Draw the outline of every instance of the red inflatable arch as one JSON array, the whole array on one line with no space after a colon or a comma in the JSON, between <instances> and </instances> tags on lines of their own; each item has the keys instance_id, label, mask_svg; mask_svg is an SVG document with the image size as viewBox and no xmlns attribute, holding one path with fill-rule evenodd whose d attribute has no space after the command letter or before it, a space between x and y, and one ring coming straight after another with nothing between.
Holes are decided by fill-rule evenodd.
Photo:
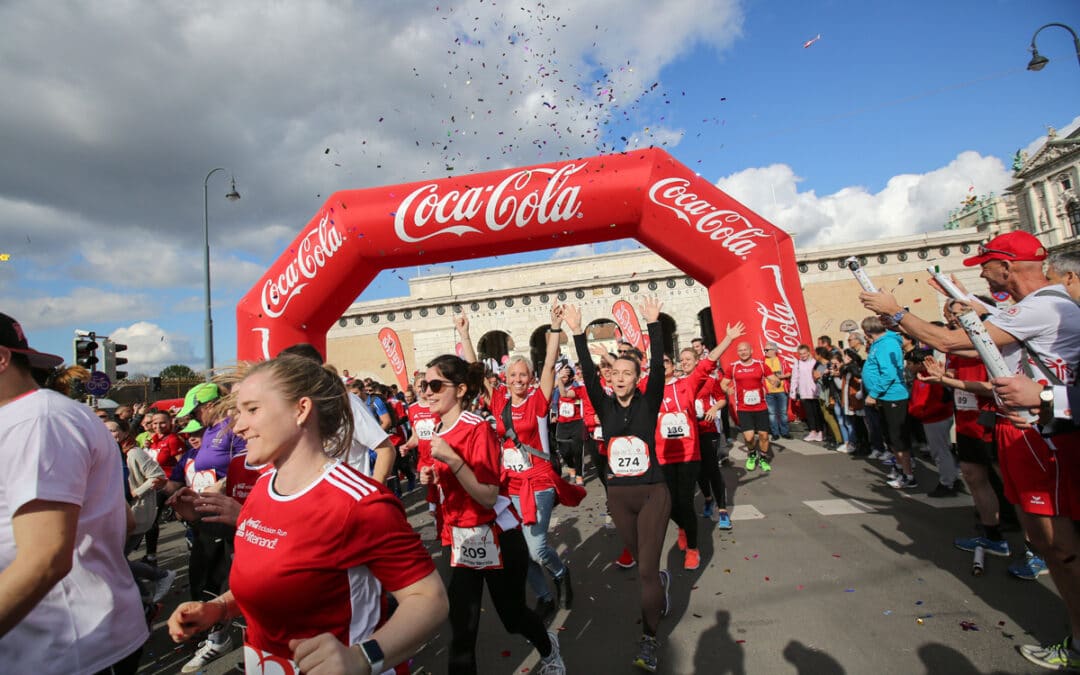
<instances>
[{"instance_id":1,"label":"red inflatable arch","mask_svg":"<svg viewBox=\"0 0 1080 675\"><path fill-rule=\"evenodd\" d=\"M793 359L798 344L810 336L791 238L673 159L662 149L645 150L394 186L336 192L261 279L242 299L237 307L238 360L261 360L296 342L310 342L325 351L326 332L382 269L507 254L633 237L707 287L718 336L727 323L743 320L759 352L765 341L776 341L783 355Z\"/></svg>"}]
</instances>

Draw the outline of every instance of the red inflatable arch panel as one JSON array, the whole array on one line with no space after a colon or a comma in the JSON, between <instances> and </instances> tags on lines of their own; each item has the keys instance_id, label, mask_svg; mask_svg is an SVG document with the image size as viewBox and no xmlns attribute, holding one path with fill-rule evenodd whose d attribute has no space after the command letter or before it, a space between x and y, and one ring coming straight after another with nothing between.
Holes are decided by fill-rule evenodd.
<instances>
[{"instance_id":1,"label":"red inflatable arch panel","mask_svg":"<svg viewBox=\"0 0 1080 675\"><path fill-rule=\"evenodd\" d=\"M798 344L810 336L791 238L657 148L618 154L385 187L336 192L237 306L238 360L262 360L297 342L310 342L325 352L326 333L381 270L633 237L707 287L718 337L726 324L744 320L759 357L765 341L777 342L781 355L793 359Z\"/></svg>"}]
</instances>

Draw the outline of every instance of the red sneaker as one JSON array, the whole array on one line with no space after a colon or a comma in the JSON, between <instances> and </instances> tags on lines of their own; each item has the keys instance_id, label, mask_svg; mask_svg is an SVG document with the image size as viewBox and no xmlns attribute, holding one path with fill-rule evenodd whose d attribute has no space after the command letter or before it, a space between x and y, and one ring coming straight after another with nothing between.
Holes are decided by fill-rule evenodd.
<instances>
[{"instance_id":1,"label":"red sneaker","mask_svg":"<svg viewBox=\"0 0 1080 675\"><path fill-rule=\"evenodd\" d=\"M625 548L624 549L619 557L615 562L616 565L624 569L628 569L632 568L637 564L629 549Z\"/></svg>"},{"instance_id":2,"label":"red sneaker","mask_svg":"<svg viewBox=\"0 0 1080 675\"><path fill-rule=\"evenodd\" d=\"M678 531L677 543L678 547L682 551L687 551L687 539L685 531L681 527Z\"/></svg>"},{"instance_id":3,"label":"red sneaker","mask_svg":"<svg viewBox=\"0 0 1080 675\"><path fill-rule=\"evenodd\" d=\"M700 565L700 555L698 549L687 549L685 553L684 569L689 570L696 570Z\"/></svg>"}]
</instances>

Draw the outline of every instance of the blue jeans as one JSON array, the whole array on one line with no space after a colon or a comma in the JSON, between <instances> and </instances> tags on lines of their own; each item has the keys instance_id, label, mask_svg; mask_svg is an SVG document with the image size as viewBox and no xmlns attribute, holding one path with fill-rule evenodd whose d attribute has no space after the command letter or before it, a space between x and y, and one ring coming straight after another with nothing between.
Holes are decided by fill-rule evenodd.
<instances>
[{"instance_id":1,"label":"blue jeans","mask_svg":"<svg viewBox=\"0 0 1080 675\"><path fill-rule=\"evenodd\" d=\"M853 442L854 433L849 416L844 414L843 406L838 403L834 405L834 413L842 435L842 442L846 444Z\"/></svg>"},{"instance_id":2,"label":"blue jeans","mask_svg":"<svg viewBox=\"0 0 1080 675\"><path fill-rule=\"evenodd\" d=\"M789 434L788 408L788 396L786 392L766 393L766 401L768 408L770 423L770 431L773 436L785 436Z\"/></svg>"},{"instance_id":3,"label":"blue jeans","mask_svg":"<svg viewBox=\"0 0 1080 675\"><path fill-rule=\"evenodd\" d=\"M548 545L547 535L551 514L555 504L555 488L551 488L534 493L537 522L531 525L523 525L522 530L529 553L530 561L527 577L529 584L538 599L552 599L552 594L544 577L541 565L546 568L555 577L561 577L565 572L565 566L554 549ZM510 495L513 505L520 515L520 498L516 495Z\"/></svg>"}]
</instances>

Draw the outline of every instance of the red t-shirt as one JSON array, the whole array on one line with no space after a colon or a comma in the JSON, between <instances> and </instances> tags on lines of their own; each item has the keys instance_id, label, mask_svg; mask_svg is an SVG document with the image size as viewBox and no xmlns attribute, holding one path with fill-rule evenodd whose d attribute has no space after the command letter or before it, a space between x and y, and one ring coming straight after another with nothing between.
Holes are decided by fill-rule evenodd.
<instances>
[{"instance_id":1,"label":"red t-shirt","mask_svg":"<svg viewBox=\"0 0 1080 675\"><path fill-rule=\"evenodd\" d=\"M146 451L162 468L167 476L170 476L177 463L179 458L184 452L186 448L183 442L177 434L170 434L163 436L154 434L151 438Z\"/></svg>"},{"instance_id":2,"label":"red t-shirt","mask_svg":"<svg viewBox=\"0 0 1080 675\"><path fill-rule=\"evenodd\" d=\"M534 388L527 395L525 401L511 407L511 415L515 431L520 442L550 456L548 432L548 417L549 401L539 388ZM496 420L498 438L502 439L502 468L509 473L519 473L531 463L532 468L551 462L531 454L526 458L517 450L513 442L505 438L505 427L502 417L503 409L510 401L508 390L501 387L494 390L492 405L492 413Z\"/></svg>"},{"instance_id":3,"label":"red t-shirt","mask_svg":"<svg viewBox=\"0 0 1080 675\"><path fill-rule=\"evenodd\" d=\"M764 386L765 378L773 374L772 370L762 362L756 359L745 365L741 360L734 363L730 368L731 376L735 389L735 406L737 411L755 412L767 410L766 391Z\"/></svg>"},{"instance_id":4,"label":"red t-shirt","mask_svg":"<svg viewBox=\"0 0 1080 675\"><path fill-rule=\"evenodd\" d=\"M960 390L953 390L953 397L957 434L979 439L989 442L993 441L993 427L985 427L977 422L982 411L997 412L997 407L992 397L979 397L972 393ZM946 355L946 367L954 372L956 379L963 381L985 382L990 380L984 364L980 358Z\"/></svg>"},{"instance_id":5,"label":"red t-shirt","mask_svg":"<svg viewBox=\"0 0 1080 675\"><path fill-rule=\"evenodd\" d=\"M246 642L267 660L290 658L289 640L311 637L328 631L345 645L356 644L369 637L385 619L384 591L397 591L423 579L436 568L417 534L408 523L401 502L386 488L343 463L337 461L310 486L297 494L282 497L272 489L277 470L269 470L258 480L241 511L235 537L235 553L230 576L230 587L248 624Z\"/></svg>"},{"instance_id":6,"label":"red t-shirt","mask_svg":"<svg viewBox=\"0 0 1080 675\"><path fill-rule=\"evenodd\" d=\"M700 449L697 439L697 426L694 422L695 418L695 401L698 392L709 378L709 374L715 367L715 362L706 359L699 362L691 373L666 384L657 421L656 436L655 434L657 458L660 465L700 460Z\"/></svg>"},{"instance_id":7,"label":"red t-shirt","mask_svg":"<svg viewBox=\"0 0 1080 675\"><path fill-rule=\"evenodd\" d=\"M229 464L226 476L225 494L243 505L254 487L256 482L261 475L272 468L269 464L254 468L246 463L246 452L233 457Z\"/></svg>"},{"instance_id":8,"label":"red t-shirt","mask_svg":"<svg viewBox=\"0 0 1080 675\"><path fill-rule=\"evenodd\" d=\"M568 393L564 395L560 392L557 409L557 423L569 422L583 419L583 403L587 398L587 394L583 385L572 385L566 389Z\"/></svg>"},{"instance_id":9,"label":"red t-shirt","mask_svg":"<svg viewBox=\"0 0 1080 675\"><path fill-rule=\"evenodd\" d=\"M694 412L697 419L698 433L717 433L717 429L715 419L711 421L705 419L704 414L719 400L726 396L721 386L721 379L722 373L714 373L702 384L694 403L695 408Z\"/></svg>"},{"instance_id":10,"label":"red t-shirt","mask_svg":"<svg viewBox=\"0 0 1080 675\"><path fill-rule=\"evenodd\" d=\"M908 407L908 413L915 419L924 424L936 423L952 417L953 412L952 398L946 395L944 387L938 383L932 383L916 379L912 384Z\"/></svg>"},{"instance_id":11,"label":"red t-shirt","mask_svg":"<svg viewBox=\"0 0 1080 675\"><path fill-rule=\"evenodd\" d=\"M484 418L470 412L463 412L450 428L439 429L435 432L467 463L478 481L483 484L500 485L500 451L495 432ZM441 534L444 545L451 545L450 527L472 527L495 522L499 504L494 508L488 508L475 501L458 481L448 464L434 459L434 466L442 498L441 506L444 526Z\"/></svg>"},{"instance_id":12,"label":"red t-shirt","mask_svg":"<svg viewBox=\"0 0 1080 675\"><path fill-rule=\"evenodd\" d=\"M408 407L408 418L411 426L418 439L418 467L431 465L434 461L431 456L431 439L438 422L438 416L431 412L429 407L417 402Z\"/></svg>"},{"instance_id":13,"label":"red t-shirt","mask_svg":"<svg viewBox=\"0 0 1080 675\"><path fill-rule=\"evenodd\" d=\"M406 442L407 439L405 435L404 422L407 418L406 408L401 400L391 396L386 402L388 407L393 409L393 417L398 420L398 424L392 426L388 433L391 443L395 448Z\"/></svg>"}]
</instances>

